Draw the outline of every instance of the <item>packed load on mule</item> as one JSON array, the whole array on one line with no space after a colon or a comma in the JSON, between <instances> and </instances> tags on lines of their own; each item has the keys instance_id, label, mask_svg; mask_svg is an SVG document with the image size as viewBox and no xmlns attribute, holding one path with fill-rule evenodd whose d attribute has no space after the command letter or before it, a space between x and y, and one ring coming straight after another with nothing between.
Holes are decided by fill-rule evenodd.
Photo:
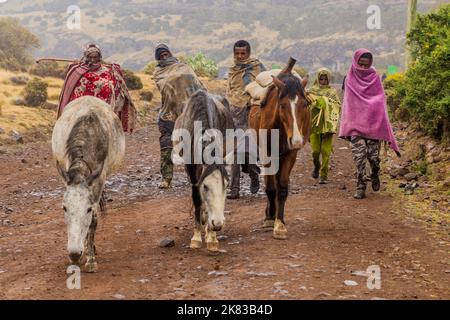
<instances>
[{"instance_id":1,"label":"packed load on mule","mask_svg":"<svg viewBox=\"0 0 450 320\"><path fill-rule=\"evenodd\" d=\"M161 94L161 106L158 118L158 126L160 133L160 170L162 178L159 187L162 189L170 188L173 175L173 164L171 159L172 149L172 144L171 137L176 119L180 116L187 101L195 91L205 88L190 66L180 61L173 55L168 46L164 44L159 44L155 50L155 59L158 63L153 74L155 82Z\"/></svg>"},{"instance_id":2,"label":"packed load on mule","mask_svg":"<svg viewBox=\"0 0 450 320\"><path fill-rule=\"evenodd\" d=\"M96 44L89 44L84 51L81 61L73 61L69 66L59 100L58 113L58 119L65 109L66 105L78 98L85 96L94 96L104 101L112 107L114 112L118 115L122 123L123 131L132 133L136 125L136 110L131 97L128 91L120 65L116 64L108 64L103 61L101 49ZM65 59L53 59L46 58L36 61L38 62L46 60L68 61Z\"/></svg>"},{"instance_id":3,"label":"packed load on mule","mask_svg":"<svg viewBox=\"0 0 450 320\"><path fill-rule=\"evenodd\" d=\"M273 84L273 77L278 77L282 71L281 69L271 69L273 70L264 71L259 74L255 79L255 80L248 84L245 88L245 92L249 94L252 107L253 106L258 105L260 106L265 104L265 100L270 89ZM303 80L301 76L294 70L292 70L292 74L296 77L301 81Z\"/></svg>"},{"instance_id":4,"label":"packed load on mule","mask_svg":"<svg viewBox=\"0 0 450 320\"><path fill-rule=\"evenodd\" d=\"M277 172L264 173L265 189L267 197L267 203L263 227L273 228L273 238L278 239L287 239L284 215L285 205L288 194L289 180L291 171L295 163L298 151L307 143L310 132L311 117L305 90L307 79L301 80L292 74L292 70L296 62L292 57L286 68L280 72L278 76L272 76L273 83L270 87L263 104L251 106L249 118L249 127L258 131L266 129L269 136L266 140L271 145L271 135L278 131L278 153L275 158L278 163L278 168ZM272 146L268 144L267 149L271 150Z\"/></svg>"},{"instance_id":5,"label":"packed load on mule","mask_svg":"<svg viewBox=\"0 0 450 320\"><path fill-rule=\"evenodd\" d=\"M104 200L102 196L106 178L120 167L124 157L125 149L125 137L121 122L109 104L95 97L85 96L74 100L67 105L64 111L56 122L52 136L52 148L58 171L66 185L66 190L63 200L63 206L68 236L67 250L72 264L80 264L83 257L86 257L86 272L95 272L97 268L94 239L99 211L104 211Z\"/></svg>"}]
</instances>

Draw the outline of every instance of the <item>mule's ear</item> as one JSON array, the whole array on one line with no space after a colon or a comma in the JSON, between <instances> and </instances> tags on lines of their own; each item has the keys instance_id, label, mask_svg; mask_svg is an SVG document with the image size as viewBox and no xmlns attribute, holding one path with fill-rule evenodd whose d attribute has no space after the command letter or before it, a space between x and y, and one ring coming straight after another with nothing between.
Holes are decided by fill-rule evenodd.
<instances>
[{"instance_id":1,"label":"mule's ear","mask_svg":"<svg viewBox=\"0 0 450 320\"><path fill-rule=\"evenodd\" d=\"M60 175L66 183L69 183L70 181L69 175L68 174L64 169L58 160L56 162L57 169Z\"/></svg>"},{"instance_id":2,"label":"mule's ear","mask_svg":"<svg viewBox=\"0 0 450 320\"><path fill-rule=\"evenodd\" d=\"M277 77L273 76L272 75L274 85L280 90L284 89L285 87L284 83Z\"/></svg>"},{"instance_id":3,"label":"mule's ear","mask_svg":"<svg viewBox=\"0 0 450 320\"><path fill-rule=\"evenodd\" d=\"M309 78L306 76L301 82L302 87L305 88L306 88L307 84L308 84Z\"/></svg>"},{"instance_id":4,"label":"mule's ear","mask_svg":"<svg viewBox=\"0 0 450 320\"><path fill-rule=\"evenodd\" d=\"M103 170L103 164L93 172L91 174L86 180L87 185L90 186L93 184L94 180L96 180L101 174Z\"/></svg>"}]
</instances>

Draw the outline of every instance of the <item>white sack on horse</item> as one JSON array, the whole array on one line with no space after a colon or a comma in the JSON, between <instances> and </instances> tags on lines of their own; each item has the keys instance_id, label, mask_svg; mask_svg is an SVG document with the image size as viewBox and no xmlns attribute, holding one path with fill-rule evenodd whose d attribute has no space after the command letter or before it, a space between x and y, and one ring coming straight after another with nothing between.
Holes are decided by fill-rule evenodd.
<instances>
[{"instance_id":1,"label":"white sack on horse","mask_svg":"<svg viewBox=\"0 0 450 320\"><path fill-rule=\"evenodd\" d=\"M257 76L255 80L246 86L245 91L250 95L251 99L251 105L261 105L264 100L266 99L269 89L273 84L273 77L278 77L278 76L282 70L280 69L275 69L262 72ZM297 72L293 71L292 72L293 75L302 81L302 78Z\"/></svg>"}]
</instances>

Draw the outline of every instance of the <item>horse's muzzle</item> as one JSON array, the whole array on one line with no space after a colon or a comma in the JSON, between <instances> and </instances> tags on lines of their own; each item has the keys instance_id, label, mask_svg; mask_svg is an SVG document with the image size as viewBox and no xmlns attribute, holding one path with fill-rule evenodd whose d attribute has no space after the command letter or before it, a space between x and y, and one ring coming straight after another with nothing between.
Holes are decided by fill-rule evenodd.
<instances>
[{"instance_id":1,"label":"horse's muzzle","mask_svg":"<svg viewBox=\"0 0 450 320\"><path fill-rule=\"evenodd\" d=\"M220 231L222 229L223 225L224 224L216 225L214 221L215 220L212 220L210 226L210 230L213 231Z\"/></svg>"},{"instance_id":2,"label":"horse's muzzle","mask_svg":"<svg viewBox=\"0 0 450 320\"><path fill-rule=\"evenodd\" d=\"M291 150L301 149L303 145L303 137L293 137L289 139L288 140L288 148Z\"/></svg>"},{"instance_id":3,"label":"horse's muzzle","mask_svg":"<svg viewBox=\"0 0 450 320\"><path fill-rule=\"evenodd\" d=\"M79 264L83 252L82 251L76 252L78 251L71 251L73 252L69 252L69 256L72 263L73 264Z\"/></svg>"}]
</instances>

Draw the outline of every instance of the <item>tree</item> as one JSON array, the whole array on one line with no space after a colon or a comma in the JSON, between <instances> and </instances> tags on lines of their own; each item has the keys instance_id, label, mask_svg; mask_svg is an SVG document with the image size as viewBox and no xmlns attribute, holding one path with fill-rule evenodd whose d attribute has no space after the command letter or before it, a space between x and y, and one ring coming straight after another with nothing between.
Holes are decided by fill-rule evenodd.
<instances>
[{"instance_id":1,"label":"tree","mask_svg":"<svg viewBox=\"0 0 450 320\"><path fill-rule=\"evenodd\" d=\"M414 26L417 16L417 0L408 0L408 9L407 30L407 34L411 31ZM406 56L405 67L406 69L410 66L409 65L413 59L410 48L406 47Z\"/></svg>"},{"instance_id":2,"label":"tree","mask_svg":"<svg viewBox=\"0 0 450 320\"><path fill-rule=\"evenodd\" d=\"M3 68L14 71L25 71L27 66L29 66L32 62L32 58L30 51L40 46L40 42L38 38L28 30L21 25L17 19L9 17L0 18L0 67Z\"/></svg>"},{"instance_id":3,"label":"tree","mask_svg":"<svg viewBox=\"0 0 450 320\"><path fill-rule=\"evenodd\" d=\"M417 21L408 36L408 45L410 46L412 55L415 59L406 73L405 80L400 83L397 91L403 94L401 105L418 123L427 133L445 142L450 142L450 4L442 7L435 12L418 16Z\"/></svg>"}]
</instances>

